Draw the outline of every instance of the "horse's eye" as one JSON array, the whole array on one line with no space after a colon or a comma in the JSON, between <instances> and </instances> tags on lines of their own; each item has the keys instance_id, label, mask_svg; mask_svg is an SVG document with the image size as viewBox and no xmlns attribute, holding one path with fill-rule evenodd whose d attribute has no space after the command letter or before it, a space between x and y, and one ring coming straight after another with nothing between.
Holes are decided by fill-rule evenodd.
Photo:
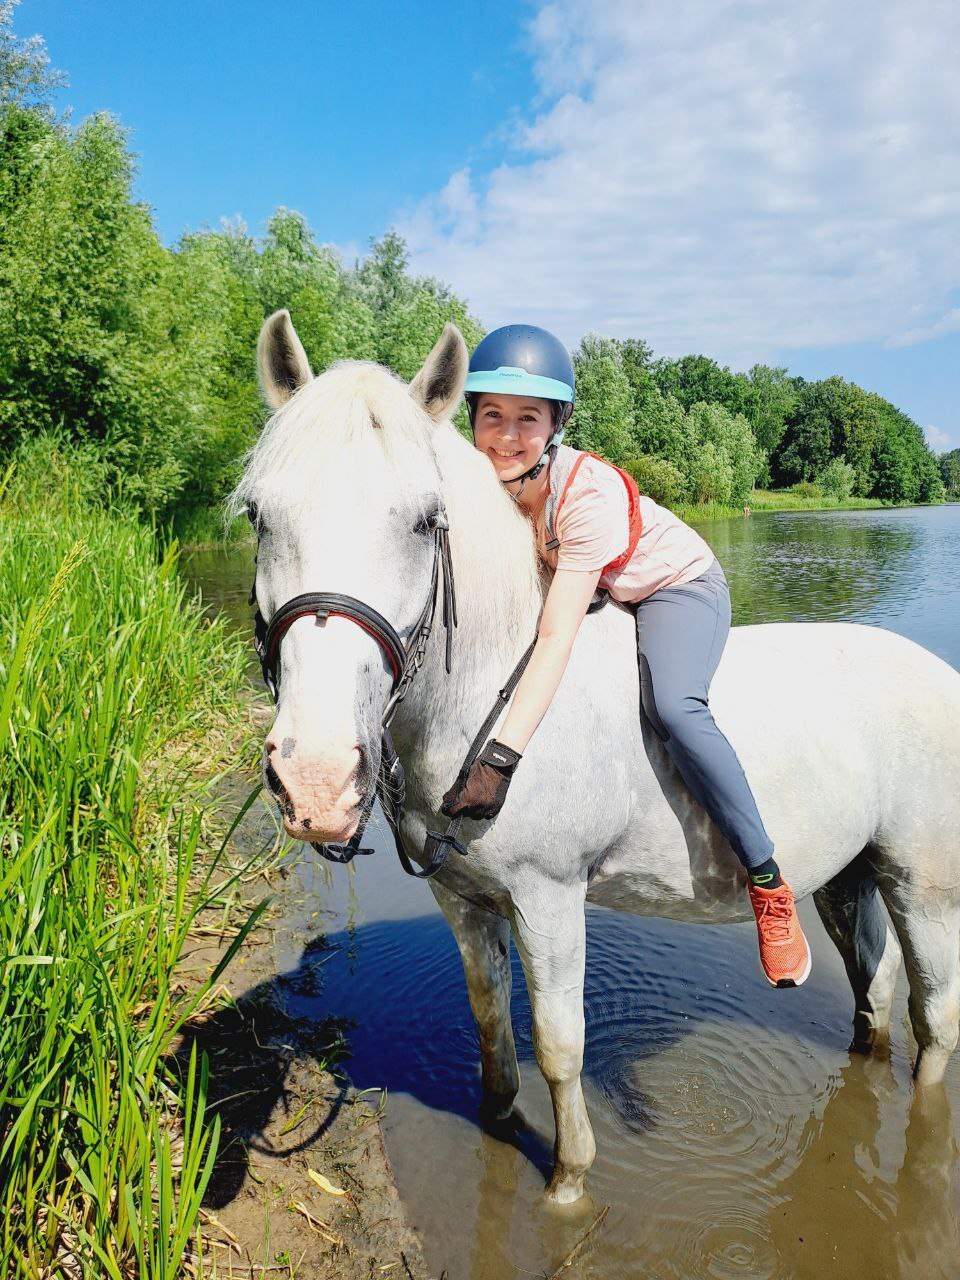
<instances>
[{"instance_id":1,"label":"horse's eye","mask_svg":"<svg viewBox=\"0 0 960 1280\"><path fill-rule=\"evenodd\" d=\"M265 531L260 509L254 502L248 504L246 513L250 522L258 536L262 536Z\"/></svg>"},{"instance_id":2,"label":"horse's eye","mask_svg":"<svg viewBox=\"0 0 960 1280\"><path fill-rule=\"evenodd\" d=\"M438 528L447 529L448 525L445 511L441 506L429 514L421 516L414 527L414 532L421 534L433 533Z\"/></svg>"}]
</instances>

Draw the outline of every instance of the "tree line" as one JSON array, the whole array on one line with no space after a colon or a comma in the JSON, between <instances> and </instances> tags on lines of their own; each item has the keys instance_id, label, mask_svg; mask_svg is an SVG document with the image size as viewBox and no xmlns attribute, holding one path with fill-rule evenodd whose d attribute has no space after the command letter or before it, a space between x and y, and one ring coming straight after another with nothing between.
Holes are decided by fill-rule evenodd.
<instances>
[{"instance_id":1,"label":"tree line","mask_svg":"<svg viewBox=\"0 0 960 1280\"><path fill-rule=\"evenodd\" d=\"M942 501L945 491L959 497L958 466L949 454L939 461L929 448L918 424L882 397L836 376L813 382L789 375L786 369L754 364L748 373L736 373L704 355L657 359L643 340L619 340L591 336L584 339L574 357L579 387L574 443L604 455L632 472L647 491L668 502L742 504L753 486L796 487L802 493L842 500L851 496L905 503Z\"/></svg>"},{"instance_id":2,"label":"tree line","mask_svg":"<svg viewBox=\"0 0 960 1280\"><path fill-rule=\"evenodd\" d=\"M109 115L95 115L74 128L54 117L47 100L55 81L41 45L12 37L12 0L0 0L0 454L11 454L23 440L44 434L91 448L110 488L155 517L185 521L216 506L235 481L238 460L264 421L252 358L262 319L278 307L289 308L314 370L344 358L376 359L410 379L447 321L456 323L472 347L484 333L465 301L437 279L410 275L405 242L392 230L375 242L367 256L350 267L317 239L301 213L278 208L258 241L240 224L185 235L173 249L162 245L147 208L132 198L134 163L121 126ZM960 494L958 451L936 460L916 423L882 397L836 377L810 383L764 364L738 374L703 355L657 359L644 340L586 336L574 353L578 401L567 439L633 471L644 490L663 502L742 504L754 485L797 486L813 495L874 497L894 502L929 502Z\"/></svg>"}]
</instances>

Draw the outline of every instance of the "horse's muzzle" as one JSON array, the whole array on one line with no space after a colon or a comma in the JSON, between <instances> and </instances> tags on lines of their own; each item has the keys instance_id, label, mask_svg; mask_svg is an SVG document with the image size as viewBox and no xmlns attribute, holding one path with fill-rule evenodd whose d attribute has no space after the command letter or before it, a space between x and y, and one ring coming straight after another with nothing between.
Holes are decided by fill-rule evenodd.
<instances>
[{"instance_id":1,"label":"horse's muzzle","mask_svg":"<svg viewBox=\"0 0 960 1280\"><path fill-rule=\"evenodd\" d=\"M368 792L371 785L369 754L361 745L351 748L353 759L329 761L307 759L292 751L281 752L268 740L264 752L263 774L265 786L277 802L286 832L293 839L321 843L346 841L355 832L366 809Z\"/></svg>"}]
</instances>

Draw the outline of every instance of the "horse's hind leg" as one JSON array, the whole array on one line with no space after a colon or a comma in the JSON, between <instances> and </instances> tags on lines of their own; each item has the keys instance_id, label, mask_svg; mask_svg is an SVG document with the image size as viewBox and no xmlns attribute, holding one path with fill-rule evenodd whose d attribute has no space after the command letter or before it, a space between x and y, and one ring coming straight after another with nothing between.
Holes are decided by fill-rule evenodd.
<instances>
[{"instance_id":1,"label":"horse's hind leg","mask_svg":"<svg viewBox=\"0 0 960 1280\"><path fill-rule=\"evenodd\" d=\"M483 1113L492 1120L506 1119L519 1088L519 1073L510 1013L510 1003L512 979L509 951L510 928L506 920L470 903L431 880L430 885L458 944L463 964L471 1009L478 1028L482 1067Z\"/></svg>"},{"instance_id":2,"label":"horse's hind leg","mask_svg":"<svg viewBox=\"0 0 960 1280\"><path fill-rule=\"evenodd\" d=\"M542 883L528 902L514 902L514 936L526 977L533 1019L533 1042L538 1064L550 1090L556 1126L553 1173L547 1189L548 1198L559 1204L572 1203L582 1196L585 1175L595 1159L596 1147L583 1096L580 1077L583 1062L584 1034L583 990L585 959L585 915L583 887Z\"/></svg>"},{"instance_id":3,"label":"horse's hind leg","mask_svg":"<svg viewBox=\"0 0 960 1280\"><path fill-rule=\"evenodd\" d=\"M920 883L919 878L878 871L878 883L902 947L909 983L909 1014L918 1050L913 1076L919 1085L937 1084L942 1081L949 1059L960 1037L960 912L956 892Z\"/></svg>"},{"instance_id":4,"label":"horse's hind leg","mask_svg":"<svg viewBox=\"0 0 960 1280\"><path fill-rule=\"evenodd\" d=\"M875 874L865 851L835 877L813 895L818 912L828 934L841 954L855 999L854 1030L851 1048L863 1050L872 1047L887 1034L901 954L897 940L884 912Z\"/></svg>"}]
</instances>

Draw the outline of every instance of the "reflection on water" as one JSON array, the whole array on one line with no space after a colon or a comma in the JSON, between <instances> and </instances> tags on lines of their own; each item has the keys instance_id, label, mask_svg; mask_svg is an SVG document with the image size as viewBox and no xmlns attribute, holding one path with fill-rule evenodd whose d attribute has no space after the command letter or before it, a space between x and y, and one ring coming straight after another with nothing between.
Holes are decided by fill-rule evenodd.
<instances>
[{"instance_id":1,"label":"reflection on water","mask_svg":"<svg viewBox=\"0 0 960 1280\"><path fill-rule=\"evenodd\" d=\"M960 666L960 505L942 507L823 513L758 514L746 519L703 522L698 529L714 549L730 580L735 623L839 620L865 622L890 628L917 641L956 666Z\"/></svg>"},{"instance_id":2,"label":"reflection on water","mask_svg":"<svg viewBox=\"0 0 960 1280\"><path fill-rule=\"evenodd\" d=\"M759 976L752 927L707 928L631 918L598 909L588 912L586 1092L600 1151L585 1202L564 1211L546 1209L540 1197L554 1135L549 1096L532 1060L529 1005L515 964L515 1021L523 1081L515 1127L489 1134L479 1129L477 1048L456 947L425 886L405 879L385 845L349 872L319 866L308 850L290 881L290 915L274 949L283 993L294 1011L352 1018L350 1071L358 1086L388 1088L386 1138L410 1220L422 1232L432 1270L458 1280L550 1275L606 1204L611 1213L567 1276L798 1280L874 1276L902 1280L960 1277L960 1189L957 1159L960 1062L952 1062L944 1091L914 1100L909 1080L910 1046L903 980L895 1007L889 1056L879 1059L849 1055L852 1000L840 961L808 902L800 909L816 955L814 973L802 990L776 993ZM960 507L751 517L702 526L730 578L737 622L846 618L889 627L923 643L960 669ZM248 627L252 550L228 557L211 552L190 562L206 596ZM305 942L324 928L330 949L321 971Z\"/></svg>"}]
</instances>

